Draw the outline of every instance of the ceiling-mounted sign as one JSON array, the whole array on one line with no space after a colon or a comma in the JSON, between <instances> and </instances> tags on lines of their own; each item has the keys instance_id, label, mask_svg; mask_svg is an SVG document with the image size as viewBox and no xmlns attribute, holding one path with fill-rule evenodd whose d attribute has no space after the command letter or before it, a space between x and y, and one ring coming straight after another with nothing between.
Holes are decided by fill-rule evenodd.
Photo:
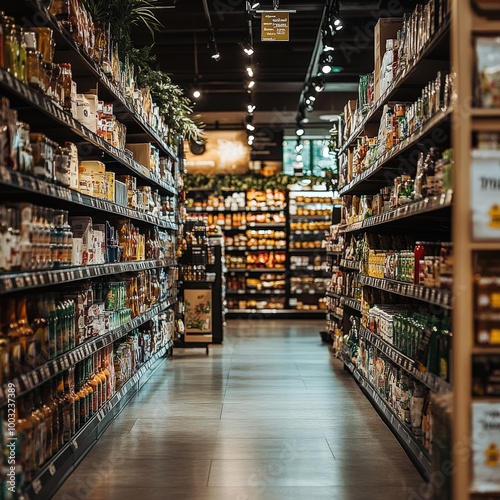
<instances>
[{"instance_id":1,"label":"ceiling-mounted sign","mask_svg":"<svg viewBox=\"0 0 500 500\"><path fill-rule=\"evenodd\" d=\"M262 12L261 21L261 41L289 41L289 12L271 11Z\"/></svg>"}]
</instances>

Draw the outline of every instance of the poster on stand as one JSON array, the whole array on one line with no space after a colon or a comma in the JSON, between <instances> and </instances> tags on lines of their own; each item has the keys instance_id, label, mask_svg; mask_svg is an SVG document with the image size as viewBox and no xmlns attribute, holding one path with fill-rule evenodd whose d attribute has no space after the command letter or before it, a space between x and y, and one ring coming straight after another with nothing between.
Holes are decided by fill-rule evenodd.
<instances>
[{"instance_id":1,"label":"poster on stand","mask_svg":"<svg viewBox=\"0 0 500 500\"><path fill-rule=\"evenodd\" d=\"M188 342L211 342L212 336L212 312L213 306L211 289L184 289L185 318L185 341Z\"/></svg>"},{"instance_id":2,"label":"poster on stand","mask_svg":"<svg viewBox=\"0 0 500 500\"><path fill-rule=\"evenodd\" d=\"M494 492L500 490L500 402L478 402L473 402L472 415L472 451L473 483L472 487L473 491L482 492Z\"/></svg>"},{"instance_id":3,"label":"poster on stand","mask_svg":"<svg viewBox=\"0 0 500 500\"><path fill-rule=\"evenodd\" d=\"M472 153L470 173L471 171L471 193L472 239L476 241L500 241L500 151L490 150L474 150Z\"/></svg>"}]
</instances>

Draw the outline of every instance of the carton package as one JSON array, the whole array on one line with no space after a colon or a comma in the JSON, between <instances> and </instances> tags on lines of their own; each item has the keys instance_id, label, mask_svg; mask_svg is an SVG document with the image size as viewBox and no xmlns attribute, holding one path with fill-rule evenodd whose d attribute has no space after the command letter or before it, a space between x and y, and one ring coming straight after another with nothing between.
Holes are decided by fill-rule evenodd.
<instances>
[{"instance_id":1,"label":"carton package","mask_svg":"<svg viewBox=\"0 0 500 500\"><path fill-rule=\"evenodd\" d=\"M131 151L133 157L136 162L144 166L149 170L151 170L155 167L152 164L152 159L153 153L152 144L148 142L137 144L125 144L125 148Z\"/></svg>"},{"instance_id":2,"label":"carton package","mask_svg":"<svg viewBox=\"0 0 500 500\"><path fill-rule=\"evenodd\" d=\"M92 92L88 92L84 95L87 100L89 105L88 109L89 115L89 124L88 128L95 133L97 132L97 127L98 115L97 111L98 105L98 98L97 93Z\"/></svg>"},{"instance_id":3,"label":"carton package","mask_svg":"<svg viewBox=\"0 0 500 500\"><path fill-rule=\"evenodd\" d=\"M397 33L402 27L403 18L381 18L375 26L374 35L374 80L376 85L377 80L379 80L381 76L380 74L383 58L386 51L386 41L389 39L397 39Z\"/></svg>"}]
</instances>

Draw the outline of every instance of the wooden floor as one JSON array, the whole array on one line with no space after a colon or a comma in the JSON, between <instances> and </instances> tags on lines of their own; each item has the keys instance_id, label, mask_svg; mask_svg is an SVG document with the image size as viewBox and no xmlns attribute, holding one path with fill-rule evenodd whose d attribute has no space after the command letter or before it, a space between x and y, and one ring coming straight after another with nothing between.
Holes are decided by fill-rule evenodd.
<instances>
[{"instance_id":1,"label":"wooden floor","mask_svg":"<svg viewBox=\"0 0 500 500\"><path fill-rule=\"evenodd\" d=\"M59 500L81 499L188 500L401 500L421 498L418 493L423 481L392 434L363 395L354 380L331 355L328 347L321 344L318 332L325 326L323 321L230 321L223 346L212 346L208 358L202 349L176 350L172 360L166 360L141 391L122 412L55 496Z\"/></svg>"}]
</instances>

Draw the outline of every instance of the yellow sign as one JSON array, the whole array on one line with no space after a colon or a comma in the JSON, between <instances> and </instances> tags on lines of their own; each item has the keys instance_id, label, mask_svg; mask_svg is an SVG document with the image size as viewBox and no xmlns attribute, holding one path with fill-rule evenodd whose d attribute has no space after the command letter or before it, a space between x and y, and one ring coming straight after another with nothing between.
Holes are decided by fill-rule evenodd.
<instances>
[{"instance_id":1,"label":"yellow sign","mask_svg":"<svg viewBox=\"0 0 500 500\"><path fill-rule=\"evenodd\" d=\"M289 12L269 11L262 13L261 22L261 41L289 41Z\"/></svg>"}]
</instances>

